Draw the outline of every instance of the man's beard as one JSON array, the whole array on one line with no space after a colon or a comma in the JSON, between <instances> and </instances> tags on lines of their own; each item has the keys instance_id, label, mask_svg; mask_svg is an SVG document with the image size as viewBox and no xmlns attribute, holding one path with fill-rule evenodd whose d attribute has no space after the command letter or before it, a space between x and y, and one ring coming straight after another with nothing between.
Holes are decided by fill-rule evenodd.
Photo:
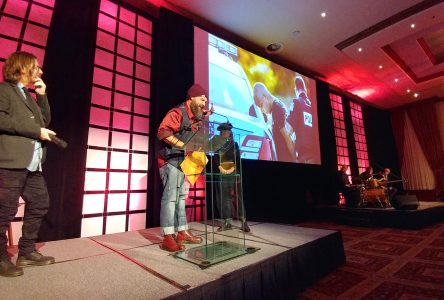
<instances>
[{"instance_id":1,"label":"man's beard","mask_svg":"<svg viewBox=\"0 0 444 300\"><path fill-rule=\"evenodd\" d=\"M195 103L191 102L190 107L192 112L194 116L197 120L202 120L203 118L204 117L202 108Z\"/></svg>"}]
</instances>

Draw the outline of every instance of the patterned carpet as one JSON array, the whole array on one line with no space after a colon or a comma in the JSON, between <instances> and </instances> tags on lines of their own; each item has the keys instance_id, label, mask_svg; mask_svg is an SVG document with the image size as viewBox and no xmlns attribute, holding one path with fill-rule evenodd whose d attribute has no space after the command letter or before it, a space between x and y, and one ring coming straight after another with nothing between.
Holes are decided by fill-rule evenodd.
<instances>
[{"instance_id":1,"label":"patterned carpet","mask_svg":"<svg viewBox=\"0 0 444 300\"><path fill-rule=\"evenodd\" d=\"M407 230L384 228L377 228L355 227L325 222L305 222L297 226L327 229L340 230L342 233L345 251L347 259L345 264L316 282L296 297L296 299L307 300L340 299L360 299L371 300L394 299L425 299L429 300L436 299L444 299L444 222L419 230Z\"/></svg>"}]
</instances>

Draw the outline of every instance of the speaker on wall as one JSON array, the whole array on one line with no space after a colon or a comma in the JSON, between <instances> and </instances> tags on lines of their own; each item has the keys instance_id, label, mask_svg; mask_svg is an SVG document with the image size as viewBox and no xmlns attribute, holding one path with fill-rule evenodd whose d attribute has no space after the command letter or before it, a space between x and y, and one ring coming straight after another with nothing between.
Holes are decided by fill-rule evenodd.
<instances>
[{"instance_id":1,"label":"speaker on wall","mask_svg":"<svg viewBox=\"0 0 444 300\"><path fill-rule=\"evenodd\" d=\"M391 203L392 205L395 209L404 210L415 210L419 207L419 202L416 196L417 195L397 195L392 199Z\"/></svg>"}]
</instances>

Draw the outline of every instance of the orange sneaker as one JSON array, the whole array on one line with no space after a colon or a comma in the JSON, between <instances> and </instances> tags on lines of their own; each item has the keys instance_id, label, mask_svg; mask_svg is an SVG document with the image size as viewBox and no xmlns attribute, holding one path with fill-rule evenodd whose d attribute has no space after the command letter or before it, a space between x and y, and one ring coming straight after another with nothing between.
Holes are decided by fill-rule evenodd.
<instances>
[{"instance_id":1,"label":"orange sneaker","mask_svg":"<svg viewBox=\"0 0 444 300\"><path fill-rule=\"evenodd\" d=\"M176 241L178 244L182 244L186 243L191 244L198 244L202 243L203 239L200 237L195 236L192 234L187 230L182 230L184 231L179 231L176 237Z\"/></svg>"},{"instance_id":2,"label":"orange sneaker","mask_svg":"<svg viewBox=\"0 0 444 300\"><path fill-rule=\"evenodd\" d=\"M167 251L172 252L182 251L185 250L185 246L177 243L174 237L174 235L165 235L161 244L160 243L160 248Z\"/></svg>"}]
</instances>

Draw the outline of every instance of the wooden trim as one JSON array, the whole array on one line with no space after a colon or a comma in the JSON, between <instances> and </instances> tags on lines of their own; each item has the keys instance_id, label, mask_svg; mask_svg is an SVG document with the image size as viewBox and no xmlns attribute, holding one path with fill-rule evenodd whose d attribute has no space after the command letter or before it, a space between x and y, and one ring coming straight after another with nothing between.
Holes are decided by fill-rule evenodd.
<instances>
[{"instance_id":1,"label":"wooden trim","mask_svg":"<svg viewBox=\"0 0 444 300\"><path fill-rule=\"evenodd\" d=\"M429 59L431 63L432 63L435 67L438 63L430 48L424 38L419 38L417 41L424 52Z\"/></svg>"},{"instance_id":2,"label":"wooden trim","mask_svg":"<svg viewBox=\"0 0 444 300\"><path fill-rule=\"evenodd\" d=\"M443 2L443 0L425 0L404 10L390 17L385 19L366 29L346 39L335 45L335 47L341 51L346 48L374 34L401 21L421 12Z\"/></svg>"}]
</instances>

